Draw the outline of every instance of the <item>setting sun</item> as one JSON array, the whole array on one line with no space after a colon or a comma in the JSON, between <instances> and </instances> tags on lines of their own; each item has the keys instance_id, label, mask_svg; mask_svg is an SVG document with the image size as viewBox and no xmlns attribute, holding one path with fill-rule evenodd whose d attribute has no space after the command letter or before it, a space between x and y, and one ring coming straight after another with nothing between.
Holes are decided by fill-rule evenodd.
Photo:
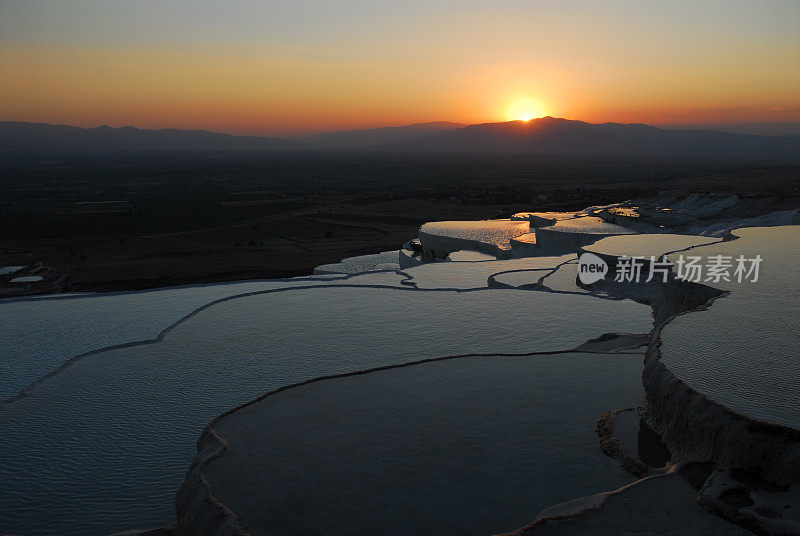
<instances>
[{"instance_id":1,"label":"setting sun","mask_svg":"<svg viewBox=\"0 0 800 536\"><path fill-rule=\"evenodd\" d=\"M513 121L517 120L526 121L545 116L546 112L540 103L534 100L527 98L522 98L513 102L507 109L507 119Z\"/></svg>"}]
</instances>

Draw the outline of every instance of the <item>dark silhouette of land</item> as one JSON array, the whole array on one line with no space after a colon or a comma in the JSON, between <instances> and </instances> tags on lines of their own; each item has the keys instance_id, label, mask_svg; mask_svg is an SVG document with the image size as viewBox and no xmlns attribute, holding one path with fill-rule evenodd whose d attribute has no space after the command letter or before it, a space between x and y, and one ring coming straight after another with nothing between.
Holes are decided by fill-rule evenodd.
<instances>
[{"instance_id":1,"label":"dark silhouette of land","mask_svg":"<svg viewBox=\"0 0 800 536\"><path fill-rule=\"evenodd\" d=\"M707 130L669 130L642 124L628 124L612 123L596 124L550 117L527 121L479 124L385 146L387 150L420 152L518 154L611 157L653 157L761 159L800 160L800 136L759 136Z\"/></svg>"},{"instance_id":2,"label":"dark silhouette of land","mask_svg":"<svg viewBox=\"0 0 800 536\"><path fill-rule=\"evenodd\" d=\"M441 121L395 127L387 127L370 129L338 131L320 134L303 138L302 141L314 146L322 148L355 149L360 149L394 143L438 133L449 132L467 126L462 124Z\"/></svg>"},{"instance_id":3,"label":"dark silhouette of land","mask_svg":"<svg viewBox=\"0 0 800 536\"><path fill-rule=\"evenodd\" d=\"M380 152L482 154L524 154L549 156L634 157L721 158L772 160L800 162L800 136L759 136L707 130L668 130L647 125L613 123L595 124L545 116L535 120L480 124L467 126L444 122L437 122L395 127L326 133L295 141L261 137L239 136L194 130L144 130L131 127L113 128L106 126L89 129L59 125L11 122L0 122L0 155L43 153L60 154L122 152L226 151L301 152L329 149Z\"/></svg>"},{"instance_id":4,"label":"dark silhouette of land","mask_svg":"<svg viewBox=\"0 0 800 536\"><path fill-rule=\"evenodd\" d=\"M658 154L539 154L523 151L473 151L470 147L489 147L482 140L497 138L497 144L541 144L562 136L563 145L575 144L575 136L617 144L635 134L636 140L671 138L669 132L642 125L590 125L546 119L527 124L505 123L458 128L439 125L439 132L386 145L379 149L309 148L305 142L231 136L208 133L105 128L95 129L4 123L0 127L0 265L47 266L51 287L33 285L23 292L47 290L121 290L200 282L310 274L313 267L349 256L393 249L417 235L417 227L428 220L500 218L521 210L570 210L673 190L747 194L774 199L774 208L797 208L800 165L793 157L776 158L772 150L753 156L722 157L709 153L681 156ZM741 140L735 135L700 133L701 137ZM775 138L745 137L751 142L766 143ZM413 135L415 127L390 135ZM797 143L791 137L774 145ZM29 138L13 138L22 129Z\"/></svg>"},{"instance_id":5,"label":"dark silhouette of land","mask_svg":"<svg viewBox=\"0 0 800 536\"><path fill-rule=\"evenodd\" d=\"M73 126L18 122L0 122L0 155L48 153L56 154L124 152L208 151L230 151L259 150L264 151L287 150L301 147L300 143L281 139L261 137L240 136L197 130L186 130L172 129L154 130L140 129L129 126L118 128L103 126L88 129Z\"/></svg>"}]
</instances>

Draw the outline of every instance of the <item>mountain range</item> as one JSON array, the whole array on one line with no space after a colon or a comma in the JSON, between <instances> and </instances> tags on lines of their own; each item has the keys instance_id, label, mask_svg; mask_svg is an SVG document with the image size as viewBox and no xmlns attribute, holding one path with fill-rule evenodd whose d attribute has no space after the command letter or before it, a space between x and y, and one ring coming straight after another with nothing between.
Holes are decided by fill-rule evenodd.
<instances>
[{"instance_id":1,"label":"mountain range","mask_svg":"<svg viewBox=\"0 0 800 536\"><path fill-rule=\"evenodd\" d=\"M353 150L374 152L504 154L610 156L619 157L703 157L800 160L800 136L758 136L710 130L670 130L642 124L603 123L597 124L551 117L530 120L467 125L445 122L434 122L395 127L331 132L295 140L250 136L240 136L197 130L150 130L131 127L114 128L107 126L92 128L18 122L0 122L0 154L61 154L118 152L213 151L250 151L273 152L300 151L342 151Z\"/></svg>"},{"instance_id":2,"label":"mountain range","mask_svg":"<svg viewBox=\"0 0 800 536\"><path fill-rule=\"evenodd\" d=\"M106 125L94 128L82 128L74 126L19 122L0 122L0 154L50 153L55 154L161 151L274 151L298 149L302 147L301 142L272 138L234 135L198 130L163 129L159 130L139 129L131 126L113 128Z\"/></svg>"},{"instance_id":3,"label":"mountain range","mask_svg":"<svg viewBox=\"0 0 800 536\"><path fill-rule=\"evenodd\" d=\"M330 132L302 138L300 139L309 144L320 147L344 149L357 148L365 148L395 143L416 138L422 138L432 134L449 132L468 126L463 124L440 121L394 127L387 127L357 130L349 130Z\"/></svg>"}]
</instances>

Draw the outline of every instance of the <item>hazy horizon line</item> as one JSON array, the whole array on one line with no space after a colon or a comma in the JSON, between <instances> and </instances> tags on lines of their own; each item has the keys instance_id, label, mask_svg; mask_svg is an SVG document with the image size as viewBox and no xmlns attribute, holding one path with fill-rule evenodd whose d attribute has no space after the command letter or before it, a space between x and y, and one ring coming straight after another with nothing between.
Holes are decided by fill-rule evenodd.
<instances>
[{"instance_id":1,"label":"hazy horizon line","mask_svg":"<svg viewBox=\"0 0 800 536\"><path fill-rule=\"evenodd\" d=\"M140 130L168 130L199 131L243 137L278 138L288 140L302 140L314 136L334 133L364 131L419 126L440 123L448 123L461 128L474 125L512 123L520 120L490 121L473 123L441 119L403 123L376 124L372 126L348 127L318 130L314 129L299 133L295 131L270 131L266 128L263 133L243 132L239 130L212 126L202 128L174 126L139 126L131 124L118 124L102 123L91 126L87 125L39 121L25 121L0 119L0 122L37 124L92 129L107 127L116 129L133 128ZM535 118L530 121L547 118L562 119L599 125L608 123L625 124L641 124L669 130L714 130L731 133L770 136L783 136L800 135L800 121L732 121L664 122L645 123L640 121L609 121L595 122L547 115Z\"/></svg>"}]
</instances>

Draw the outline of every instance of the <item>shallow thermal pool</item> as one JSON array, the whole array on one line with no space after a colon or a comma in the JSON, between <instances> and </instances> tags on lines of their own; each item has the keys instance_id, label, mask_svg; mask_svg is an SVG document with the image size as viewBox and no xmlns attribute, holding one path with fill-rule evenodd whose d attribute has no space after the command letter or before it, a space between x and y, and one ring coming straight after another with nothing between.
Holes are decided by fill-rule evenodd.
<instances>
[{"instance_id":1,"label":"shallow thermal pool","mask_svg":"<svg viewBox=\"0 0 800 536\"><path fill-rule=\"evenodd\" d=\"M635 232L618 225L606 222L598 217L589 216L585 217L566 220L559 220L553 225L542 229L568 233L574 233L581 234L585 233L592 234L603 234L616 235L635 234Z\"/></svg>"},{"instance_id":2,"label":"shallow thermal pool","mask_svg":"<svg viewBox=\"0 0 800 536\"><path fill-rule=\"evenodd\" d=\"M731 281L705 282L709 286L728 291L728 295L716 299L707 309L685 314L674 319L662 330L661 359L670 370L700 393L732 410L758 420L772 422L800 429L800 343L800 278L797 273L800 262L800 226L735 229L732 233L740 237L736 240L695 248L690 253L703 259L721 255L729 259ZM745 280L739 284L734 276L738 256L750 259L761 256L758 281Z\"/></svg>"},{"instance_id":3,"label":"shallow thermal pool","mask_svg":"<svg viewBox=\"0 0 800 536\"><path fill-rule=\"evenodd\" d=\"M317 382L277 393L224 417L214 428L230 445L227 453L211 462L206 471L213 495L234 512L250 534L275 536L301 534L486 535L515 530L534 520L541 509L582 496L616 489L635 479L601 451L595 430L598 417L609 409L640 405L644 399L640 380L643 354L609 355L571 353L545 356L460 358Z\"/></svg>"},{"instance_id":4,"label":"shallow thermal pool","mask_svg":"<svg viewBox=\"0 0 800 536\"><path fill-rule=\"evenodd\" d=\"M83 358L38 385L28 396L0 409L0 482L0 529L4 532L32 534L88 535L167 525L174 519L173 498L195 453L195 442L204 426L218 414L278 387L315 377L452 354L543 351L572 348L605 332L646 333L650 328L650 309L644 305L579 296L511 290L423 291L406 288L309 287L291 290L273 289L270 293L232 299L204 309L169 331L161 342L108 350ZM157 291L148 295L154 315L161 309ZM94 298L79 298L81 307L92 310ZM492 263L440 263L470 268ZM13 313L12 303L5 310Z\"/></svg>"},{"instance_id":5,"label":"shallow thermal pool","mask_svg":"<svg viewBox=\"0 0 800 536\"><path fill-rule=\"evenodd\" d=\"M161 330L197 308L212 301L239 294L281 287L318 284L321 277L257 281L178 287L168 289L118 293L39 297L0 300L0 342L0 401L12 396L39 378L53 371L70 359L82 353L113 345L156 337Z\"/></svg>"}]
</instances>

